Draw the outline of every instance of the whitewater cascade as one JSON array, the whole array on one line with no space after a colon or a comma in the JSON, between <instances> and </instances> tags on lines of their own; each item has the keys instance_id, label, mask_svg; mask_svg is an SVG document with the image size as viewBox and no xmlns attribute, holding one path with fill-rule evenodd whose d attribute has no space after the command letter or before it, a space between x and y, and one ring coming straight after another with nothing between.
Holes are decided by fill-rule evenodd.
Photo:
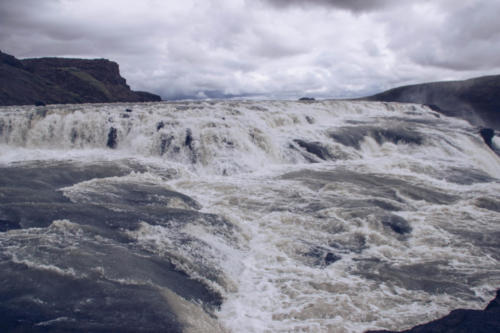
<instances>
[{"instance_id":1,"label":"whitewater cascade","mask_svg":"<svg viewBox=\"0 0 500 333\"><path fill-rule=\"evenodd\" d=\"M462 120L446 117L422 105L352 101L190 101L173 103L52 105L47 107L0 107L0 279L10 282L0 288L0 298L7 328L17 328L15 318L22 317L25 327L88 330L115 330L141 328L148 332L168 328L172 331L282 332L297 331L324 332L361 332L371 329L405 329L441 316L456 308L483 308L500 284L500 157L482 141L477 129ZM73 287L74 292L63 298L64 288ZM500 147L499 138L493 137L493 145ZM119 313L123 319L108 320Z\"/></svg>"}]
</instances>

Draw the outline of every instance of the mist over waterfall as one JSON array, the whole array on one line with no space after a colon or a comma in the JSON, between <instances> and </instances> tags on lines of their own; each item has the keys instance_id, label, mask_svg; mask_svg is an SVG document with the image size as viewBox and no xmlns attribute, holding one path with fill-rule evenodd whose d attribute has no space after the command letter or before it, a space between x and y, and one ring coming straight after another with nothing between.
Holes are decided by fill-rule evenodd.
<instances>
[{"instance_id":1,"label":"mist over waterfall","mask_svg":"<svg viewBox=\"0 0 500 333\"><path fill-rule=\"evenodd\" d=\"M52 105L45 107L0 107L0 280L0 320L5 330L59 331L230 332L361 332L373 329L402 330L442 316L457 308L483 308L500 286L500 161L500 140L493 136L491 149L482 139L477 128L460 119L446 117L422 105L355 101L192 101L172 103Z\"/></svg>"}]
</instances>

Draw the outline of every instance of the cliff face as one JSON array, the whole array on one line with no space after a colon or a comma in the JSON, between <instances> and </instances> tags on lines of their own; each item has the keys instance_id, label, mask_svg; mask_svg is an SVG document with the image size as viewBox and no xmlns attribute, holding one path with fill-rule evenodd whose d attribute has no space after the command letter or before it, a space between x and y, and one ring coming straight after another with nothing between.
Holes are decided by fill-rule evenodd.
<instances>
[{"instance_id":1,"label":"cliff face","mask_svg":"<svg viewBox=\"0 0 500 333\"><path fill-rule=\"evenodd\" d=\"M461 81L438 82L414 85L401 87L389 90L376 95L365 98L367 100L410 103L418 103L431 105L444 114L465 119L475 125L490 127L500 131L500 75L482 77Z\"/></svg>"},{"instance_id":2,"label":"cliff face","mask_svg":"<svg viewBox=\"0 0 500 333\"><path fill-rule=\"evenodd\" d=\"M105 59L87 60L83 59L49 58L29 59L19 60L12 56L0 52L0 105L23 105L41 102L48 104L75 103L126 102L162 101L160 96L145 92L131 91L125 79L120 76L118 64Z\"/></svg>"}]
</instances>

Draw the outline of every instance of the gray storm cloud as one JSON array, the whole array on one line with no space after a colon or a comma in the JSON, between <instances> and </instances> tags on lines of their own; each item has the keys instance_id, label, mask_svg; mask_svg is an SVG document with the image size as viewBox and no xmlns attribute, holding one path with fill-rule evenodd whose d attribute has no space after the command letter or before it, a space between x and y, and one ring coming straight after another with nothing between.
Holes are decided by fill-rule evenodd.
<instances>
[{"instance_id":1,"label":"gray storm cloud","mask_svg":"<svg viewBox=\"0 0 500 333\"><path fill-rule=\"evenodd\" d=\"M294 98L306 95L317 97L354 97L371 94L397 85L445 79L458 79L500 72L500 28L496 13L500 12L500 2L495 0L438 1L348 0L217 0L172 2L123 0L119 1L81 0L63 1L55 0L39 1L0 1L0 49L21 58L48 56L107 58L118 62L122 73L133 89L153 91L168 99L206 97L258 96L268 98Z\"/></svg>"},{"instance_id":2,"label":"gray storm cloud","mask_svg":"<svg viewBox=\"0 0 500 333\"><path fill-rule=\"evenodd\" d=\"M392 4L397 3L393 0L368 0L370 1L362 0L263 0L273 5L278 7L282 7L299 6L305 8L313 6L319 6L332 7L336 8L349 10L355 12L371 11L372 10L381 9Z\"/></svg>"},{"instance_id":3,"label":"gray storm cloud","mask_svg":"<svg viewBox=\"0 0 500 333\"><path fill-rule=\"evenodd\" d=\"M452 2L444 2L437 6L422 6L409 15L397 15L387 25L392 32L389 47L396 51L400 57L407 57L414 63L422 66L446 69L458 72L493 69L497 71L500 64L500 58L494 55L500 52L500 22L497 14L500 10L500 1L466 1L462 6L452 6Z\"/></svg>"}]
</instances>

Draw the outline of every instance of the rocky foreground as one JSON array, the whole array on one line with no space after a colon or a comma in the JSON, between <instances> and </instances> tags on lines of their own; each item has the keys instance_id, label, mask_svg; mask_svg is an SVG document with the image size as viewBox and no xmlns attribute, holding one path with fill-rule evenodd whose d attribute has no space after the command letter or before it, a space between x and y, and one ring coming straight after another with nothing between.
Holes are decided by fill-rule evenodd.
<instances>
[{"instance_id":1,"label":"rocky foreground","mask_svg":"<svg viewBox=\"0 0 500 333\"><path fill-rule=\"evenodd\" d=\"M10 55L0 52L0 105L64 104L71 103L99 103L122 102L138 102L161 101L161 97L152 93L131 90L126 81L119 73L118 63L104 59L91 59L47 58L25 59L20 60Z\"/></svg>"}]
</instances>

